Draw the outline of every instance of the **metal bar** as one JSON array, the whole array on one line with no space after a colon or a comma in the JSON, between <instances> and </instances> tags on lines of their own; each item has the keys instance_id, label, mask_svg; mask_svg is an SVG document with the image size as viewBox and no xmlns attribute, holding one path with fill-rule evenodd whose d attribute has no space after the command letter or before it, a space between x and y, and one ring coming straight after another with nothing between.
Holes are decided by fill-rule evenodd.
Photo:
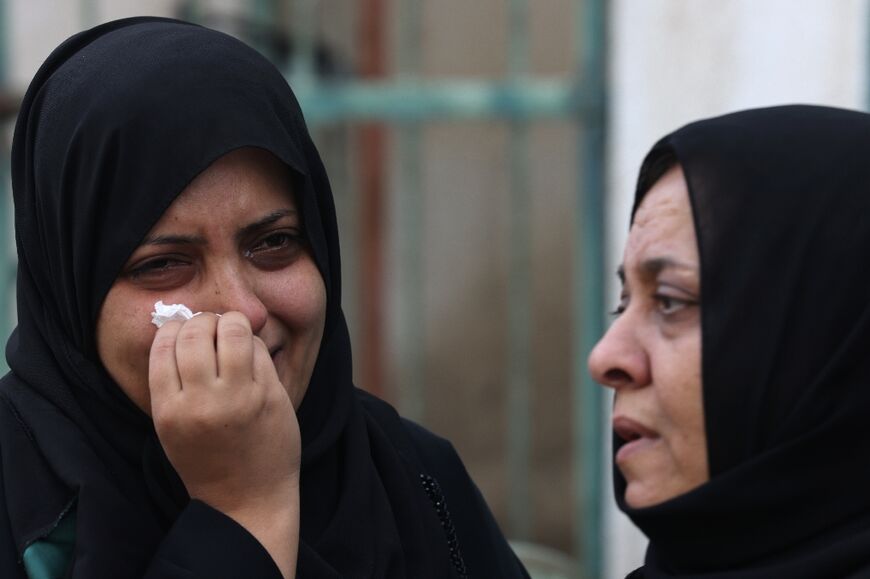
<instances>
[{"instance_id":1,"label":"metal bar","mask_svg":"<svg viewBox=\"0 0 870 579\"><path fill-rule=\"evenodd\" d=\"M382 124L368 123L358 128L358 177L360 185L360 257L361 261L359 286L361 305L359 309L362 335L360 369L362 387L378 395L383 395L384 358L383 327L384 265L383 261L384 211L386 132ZM385 8L384 0L363 0L360 6L359 68L362 77L377 78L384 76Z\"/></svg>"},{"instance_id":2,"label":"metal bar","mask_svg":"<svg viewBox=\"0 0 870 579\"><path fill-rule=\"evenodd\" d=\"M254 48L273 62L275 61L275 56L272 45L270 41L270 33L271 23L275 21L274 17L278 7L276 0L253 0L247 4L251 26L252 37L247 38Z\"/></svg>"},{"instance_id":3,"label":"metal bar","mask_svg":"<svg viewBox=\"0 0 870 579\"><path fill-rule=\"evenodd\" d=\"M357 83L294 88L302 106L306 121L311 125L328 123L380 121L403 122L418 122L438 120L536 119L572 117L596 108L592 95L585 86L563 80L527 79L519 87L514 83L501 83L470 81L440 81L436 83L406 81Z\"/></svg>"},{"instance_id":4,"label":"metal bar","mask_svg":"<svg viewBox=\"0 0 870 579\"><path fill-rule=\"evenodd\" d=\"M316 82L315 67L315 47L317 19L316 8L317 0L296 0L292 3L290 12L291 18L290 27L292 42L293 54L290 66L291 87L303 87Z\"/></svg>"},{"instance_id":5,"label":"metal bar","mask_svg":"<svg viewBox=\"0 0 870 579\"><path fill-rule=\"evenodd\" d=\"M510 181L510 227L509 238L510 266L508 288L508 438L509 528L513 538L527 540L531 537L530 449L531 427L530 404L531 372L531 302L530 279L531 245L530 205L528 192L529 170L528 147L528 127L520 117L511 118L509 153ZM528 6L526 0L511 0L509 8L509 76L511 84L518 93L528 69Z\"/></svg>"},{"instance_id":6,"label":"metal bar","mask_svg":"<svg viewBox=\"0 0 870 579\"><path fill-rule=\"evenodd\" d=\"M363 125L356 131L358 156L356 165L361 199L359 206L359 257L361 261L359 271L360 327L362 338L360 342L361 357L360 386L377 395L383 395L383 307L384 285L383 242L385 224L383 219L384 207L383 193L385 186L384 160L386 149L386 133L381 125Z\"/></svg>"},{"instance_id":7,"label":"metal bar","mask_svg":"<svg viewBox=\"0 0 870 579\"><path fill-rule=\"evenodd\" d=\"M581 500L575 501L575 529L577 554L583 558L585 577L599 579L603 569L602 512L604 459L602 449L603 423L602 419L603 401L602 388L593 382L586 369L586 359L604 329L603 267L604 179L605 92L604 73L606 16L604 0L577 0L576 51L580 68L578 81L588 90L590 106L583 114L578 137L579 162L581 187L578 196L575 236L575 249L579 258L578 267L574 267L574 326L575 330L574 408L575 478Z\"/></svg>"},{"instance_id":8,"label":"metal bar","mask_svg":"<svg viewBox=\"0 0 870 579\"><path fill-rule=\"evenodd\" d=\"M401 285L399 289L401 304L400 334L397 345L399 350L398 360L400 369L398 389L403 415L415 421L424 421L426 408L425 399L426 376L424 371L425 337L426 328L424 311L423 236L424 223L421 178L421 149L420 128L411 124L399 129L399 144L401 152L401 188L397 200L400 217L398 249L400 253Z\"/></svg>"},{"instance_id":9,"label":"metal bar","mask_svg":"<svg viewBox=\"0 0 870 579\"><path fill-rule=\"evenodd\" d=\"M421 174L421 127L412 121L398 128L399 145L400 189L397 199L400 218L398 226L401 280L399 291L401 302L400 334L398 339L400 374L398 391L402 393L401 404L404 416L421 422L425 415L425 373L424 369L425 333L423 266L423 196ZM421 18L419 2L410 1L401 3L398 64L398 77L403 82L414 83L419 73L421 56L420 39Z\"/></svg>"},{"instance_id":10,"label":"metal bar","mask_svg":"<svg viewBox=\"0 0 870 579\"><path fill-rule=\"evenodd\" d=\"M864 63L863 71L865 76L864 81L864 111L870 111L870 37L865 36L864 45ZM864 9L865 23L863 28L866 30L870 27L870 7L865 2Z\"/></svg>"},{"instance_id":11,"label":"metal bar","mask_svg":"<svg viewBox=\"0 0 870 579\"><path fill-rule=\"evenodd\" d=\"M252 21L256 29L263 28L274 21L275 14L277 11L277 4L276 0L253 0L248 4Z\"/></svg>"},{"instance_id":12,"label":"metal bar","mask_svg":"<svg viewBox=\"0 0 870 579\"><path fill-rule=\"evenodd\" d=\"M178 14L181 19L191 22L202 22L202 14L200 2L199 0L189 0L186 2L182 3Z\"/></svg>"},{"instance_id":13,"label":"metal bar","mask_svg":"<svg viewBox=\"0 0 870 579\"><path fill-rule=\"evenodd\" d=\"M529 17L528 0L510 0L509 9L509 34L508 57L508 73L512 81L520 80L529 72L529 32L528 25Z\"/></svg>"},{"instance_id":14,"label":"metal bar","mask_svg":"<svg viewBox=\"0 0 870 579\"><path fill-rule=\"evenodd\" d=\"M10 154L8 141L4 139L2 149L0 149L0 188L0 237L3 241L3 252L0 256L0 309L0 338L4 344L14 326L16 309L15 298L17 266L15 256L10 249L15 247L15 241L10 227L12 202L11 189ZM6 87L8 82L9 58L9 22L8 17L9 1L0 0L0 85ZM8 369L5 356L0 356L0 372L5 373Z\"/></svg>"},{"instance_id":15,"label":"metal bar","mask_svg":"<svg viewBox=\"0 0 870 579\"><path fill-rule=\"evenodd\" d=\"M9 46L10 32L8 22L8 18L9 0L0 0L0 82L5 88L8 75ZM0 227L3 227L4 222L0 223Z\"/></svg>"}]
</instances>

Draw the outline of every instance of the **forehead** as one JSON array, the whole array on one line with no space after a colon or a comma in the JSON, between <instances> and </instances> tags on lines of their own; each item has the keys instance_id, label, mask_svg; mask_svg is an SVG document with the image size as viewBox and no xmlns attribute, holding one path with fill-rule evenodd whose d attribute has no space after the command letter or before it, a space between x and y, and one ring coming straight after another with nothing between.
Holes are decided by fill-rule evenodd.
<instances>
[{"instance_id":1,"label":"forehead","mask_svg":"<svg viewBox=\"0 0 870 579\"><path fill-rule=\"evenodd\" d=\"M664 174L649 190L637 210L630 231L623 262L627 268L637 264L639 260L655 257L669 257L694 264L698 262L697 242L688 191L682 168L678 165Z\"/></svg>"},{"instance_id":2,"label":"forehead","mask_svg":"<svg viewBox=\"0 0 870 579\"><path fill-rule=\"evenodd\" d=\"M296 209L290 169L271 153L259 149L247 148L231 152L220 158L198 175L177 197L163 215L161 222L196 216L215 218L222 215L241 215L249 211L273 209L277 207Z\"/></svg>"}]
</instances>

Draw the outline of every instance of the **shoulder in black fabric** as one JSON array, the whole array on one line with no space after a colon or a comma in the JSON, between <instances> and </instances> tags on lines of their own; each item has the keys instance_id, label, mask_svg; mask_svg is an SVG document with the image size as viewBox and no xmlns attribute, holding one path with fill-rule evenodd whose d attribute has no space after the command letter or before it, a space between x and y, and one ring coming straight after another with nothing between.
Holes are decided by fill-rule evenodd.
<instances>
[{"instance_id":1,"label":"shoulder in black fabric","mask_svg":"<svg viewBox=\"0 0 870 579\"><path fill-rule=\"evenodd\" d=\"M870 114L815 106L788 106L746 111L691 124L664 138L645 159L645 168L667 149L673 150L687 177L701 257L703 394L711 480L699 488L660 505L642 509L629 509L622 499L626 482L616 472L616 492L620 505L651 540L643 577L790 578L870 576L870 465L859 453L870 445L870 356L870 270L865 266L870 249L870 166Z\"/></svg>"},{"instance_id":2,"label":"shoulder in black fabric","mask_svg":"<svg viewBox=\"0 0 870 579\"><path fill-rule=\"evenodd\" d=\"M459 456L450 442L432 433L410 420L402 419L401 426L395 437L408 440L411 448L402 454L415 456L413 462L421 472L420 479L424 489L430 488L426 495L436 503L443 497L442 515L445 535L448 539L448 549L452 543L456 554L451 554L451 561L458 570L464 570L469 577L527 578L528 574L506 540L481 493L469 475ZM437 513L440 508L435 503L434 507Z\"/></svg>"}]
</instances>

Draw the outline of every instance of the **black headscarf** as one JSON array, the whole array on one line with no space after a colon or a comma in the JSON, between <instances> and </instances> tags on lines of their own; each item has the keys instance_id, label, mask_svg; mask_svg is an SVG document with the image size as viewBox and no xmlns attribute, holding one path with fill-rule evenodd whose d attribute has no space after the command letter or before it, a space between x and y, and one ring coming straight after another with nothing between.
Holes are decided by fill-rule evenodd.
<instances>
[{"instance_id":1,"label":"black headscarf","mask_svg":"<svg viewBox=\"0 0 870 579\"><path fill-rule=\"evenodd\" d=\"M625 480L615 471L617 501L651 540L642 577L789 578L869 577L870 569L870 403L870 114L815 106L786 106L740 112L691 124L662 139L647 156L642 169L635 210L666 157L673 154L685 172L697 234L701 267L703 399L711 479L695 490L651 508L633 509L624 504Z\"/></svg>"},{"instance_id":2,"label":"black headscarf","mask_svg":"<svg viewBox=\"0 0 870 579\"><path fill-rule=\"evenodd\" d=\"M281 74L258 53L231 37L195 25L159 18L136 18L112 22L78 34L57 48L39 70L23 101L14 136L12 170L18 257L18 326L7 345L7 358L13 372L4 379L0 401L0 448L2 452L2 490L17 554L52 527L66 509L76 509L76 565L71 576L86 579L140 577L152 553L189 498L162 452L149 419L124 396L105 371L95 351L95 326L102 302L130 254L186 185L218 158L239 147L257 147L271 152L291 169L309 243L327 289L326 328L310 385L298 412L303 442L299 574L304 577L439 578L454 576L445 533L418 479L422 469L399 435L398 418L388 406L360 399L351 382L351 351L342 311L339 248L333 199L327 177L293 95Z\"/></svg>"}]
</instances>

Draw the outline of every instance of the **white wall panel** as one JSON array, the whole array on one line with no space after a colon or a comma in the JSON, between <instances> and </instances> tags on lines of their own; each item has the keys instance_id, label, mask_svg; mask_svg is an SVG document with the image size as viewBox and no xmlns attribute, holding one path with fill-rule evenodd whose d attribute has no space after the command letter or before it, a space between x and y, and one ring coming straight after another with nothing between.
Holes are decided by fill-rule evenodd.
<instances>
[{"instance_id":1,"label":"white wall panel","mask_svg":"<svg viewBox=\"0 0 870 579\"><path fill-rule=\"evenodd\" d=\"M689 121L745 108L797 102L864 108L867 78L867 1L857 0L614 0L611 5L608 198L608 271L615 271L625 240L636 175L644 154L658 138ZM608 578L620 578L641 563L646 540L615 507L608 482L605 539ZM613 275L607 295L616 298L618 289Z\"/></svg>"}]
</instances>

